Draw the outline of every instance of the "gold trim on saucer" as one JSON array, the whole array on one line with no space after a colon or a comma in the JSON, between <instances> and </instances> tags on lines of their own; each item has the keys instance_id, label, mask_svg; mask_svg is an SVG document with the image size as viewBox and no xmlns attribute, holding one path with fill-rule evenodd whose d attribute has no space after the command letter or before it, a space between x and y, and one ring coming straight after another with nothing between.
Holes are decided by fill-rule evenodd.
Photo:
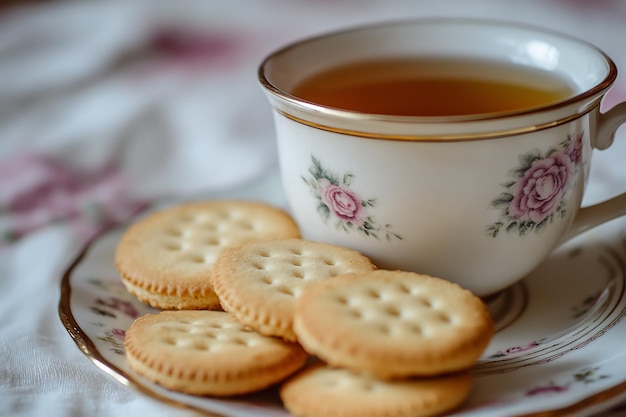
<instances>
[{"instance_id":1,"label":"gold trim on saucer","mask_svg":"<svg viewBox=\"0 0 626 417\"><path fill-rule=\"evenodd\" d=\"M93 342L83 330L77 322L71 310L71 293L72 295L71 278L72 274L76 268L88 253L92 245L96 240L108 232L103 232L93 238L85 245L65 271L62 276L61 285L61 293L58 308L59 317L62 323L77 346L87 357L90 361L107 374L123 385L171 406L178 408L190 410L200 413L208 417L227 417L173 399L162 395L144 385L136 378L120 369L102 356Z\"/></svg>"},{"instance_id":2,"label":"gold trim on saucer","mask_svg":"<svg viewBox=\"0 0 626 417\"><path fill-rule=\"evenodd\" d=\"M508 358L497 359L493 361L479 361L472 371L478 376L507 373L532 366L557 360L567 354L584 346L605 334L619 323L626 315L626 308L620 309L620 301L626 297L626 264L622 254L613 248L604 245L605 257L599 258L599 263L605 267L609 277L613 277L607 286L609 290L607 299L594 313L586 318L586 323L578 333L581 337L573 340L569 339L553 341L549 344L543 345L530 354L519 357L515 356ZM622 243L626 249L626 239L622 239ZM615 279L621 281L616 284Z\"/></svg>"},{"instance_id":3,"label":"gold trim on saucer","mask_svg":"<svg viewBox=\"0 0 626 417\"><path fill-rule=\"evenodd\" d=\"M79 252L63 273L61 281L61 292L58 307L58 313L61 321L68 333L82 353L101 370L123 385L163 403L181 409L191 410L208 417L226 417L225 415L215 413L191 404L168 397L156 391L143 383L140 378L124 371L112 363L103 356L84 330L80 326L73 315L71 307L72 289L72 277L76 269L86 257L96 241L108 233L114 232L114 228L99 234L89 241ZM556 409L552 409L516 415L518 417L560 417L573 414L615 399L626 392L626 381L623 381L566 406ZM618 252L607 247L609 255L613 260L618 261L619 273L626 278L626 266L623 258ZM594 335L593 339L600 337L626 316L626 309L608 325ZM581 345L571 346L571 349L578 349ZM626 239L621 242L626 249ZM622 287L622 297L625 289Z\"/></svg>"}]
</instances>

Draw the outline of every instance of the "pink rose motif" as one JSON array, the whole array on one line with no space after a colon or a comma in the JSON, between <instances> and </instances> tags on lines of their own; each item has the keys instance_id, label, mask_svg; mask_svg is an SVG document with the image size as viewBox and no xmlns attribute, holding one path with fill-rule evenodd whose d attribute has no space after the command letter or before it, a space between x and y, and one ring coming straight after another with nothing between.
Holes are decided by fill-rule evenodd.
<instances>
[{"instance_id":1,"label":"pink rose motif","mask_svg":"<svg viewBox=\"0 0 626 417\"><path fill-rule=\"evenodd\" d=\"M121 329L113 328L111 331L112 335L119 339L120 340L124 340L125 336L125 330Z\"/></svg>"},{"instance_id":2,"label":"pink rose motif","mask_svg":"<svg viewBox=\"0 0 626 417\"><path fill-rule=\"evenodd\" d=\"M326 225L332 216L335 228L346 233L353 231L378 240L385 239L388 243L394 239L403 240L402 235L394 232L390 223L378 224L369 209L373 211L377 203L376 198L363 199L350 189L350 185L355 176L350 171L341 175L323 167L321 161L311 154L311 165L309 169L310 177L301 177L310 190L316 201L318 214Z\"/></svg>"},{"instance_id":3,"label":"pink rose motif","mask_svg":"<svg viewBox=\"0 0 626 417\"><path fill-rule=\"evenodd\" d=\"M533 388L526 392L526 396L533 396L547 394L556 394L568 391L570 387L569 384L561 385L556 385L550 384L550 385Z\"/></svg>"},{"instance_id":4,"label":"pink rose motif","mask_svg":"<svg viewBox=\"0 0 626 417\"><path fill-rule=\"evenodd\" d=\"M117 311L121 312L126 315L132 318L138 318L139 314L132 304L125 300L120 299L116 297L110 297L106 299L100 299L96 300L97 304L105 306Z\"/></svg>"},{"instance_id":5,"label":"pink rose motif","mask_svg":"<svg viewBox=\"0 0 626 417\"><path fill-rule=\"evenodd\" d=\"M10 243L31 232L50 224L64 221L69 224L86 240L120 220L127 218L145 208L148 203L131 197L129 189L129 180L113 167L106 167L82 170L75 170L49 156L37 153L25 153L8 157L0 161L0 207L3 222L0 226L0 246Z\"/></svg>"},{"instance_id":6,"label":"pink rose motif","mask_svg":"<svg viewBox=\"0 0 626 417\"><path fill-rule=\"evenodd\" d=\"M573 139L570 143L566 151L566 152L570 159L574 164L579 164L582 160L582 134Z\"/></svg>"},{"instance_id":7,"label":"pink rose motif","mask_svg":"<svg viewBox=\"0 0 626 417\"><path fill-rule=\"evenodd\" d=\"M532 342L525 346L517 346L508 348L503 351L499 351L495 354L491 356L493 357L501 357L508 356L527 351L539 346L541 344L533 340L533 342Z\"/></svg>"},{"instance_id":8,"label":"pink rose motif","mask_svg":"<svg viewBox=\"0 0 626 417\"><path fill-rule=\"evenodd\" d=\"M547 157L534 161L526 172L512 187L512 193L514 197L508 209L509 214L512 218L522 221L529 221L540 223L553 213L558 206L567 187L574 168L569 156L559 151L555 151Z\"/></svg>"},{"instance_id":9,"label":"pink rose motif","mask_svg":"<svg viewBox=\"0 0 626 417\"><path fill-rule=\"evenodd\" d=\"M352 223L359 226L363 224L367 216L366 209L362 206L360 198L348 188L332 184L328 179L319 179L320 196L323 202L335 216L341 219Z\"/></svg>"}]
</instances>

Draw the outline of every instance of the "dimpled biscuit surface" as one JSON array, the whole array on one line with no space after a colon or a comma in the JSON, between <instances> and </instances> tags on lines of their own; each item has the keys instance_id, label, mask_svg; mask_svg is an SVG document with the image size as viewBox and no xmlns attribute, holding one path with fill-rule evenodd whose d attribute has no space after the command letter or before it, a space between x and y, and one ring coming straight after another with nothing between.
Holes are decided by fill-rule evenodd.
<instances>
[{"instance_id":1,"label":"dimpled biscuit surface","mask_svg":"<svg viewBox=\"0 0 626 417\"><path fill-rule=\"evenodd\" d=\"M472 381L469 373L465 372L430 378L390 381L380 380L366 374L353 372L345 369L333 368L321 365L313 365L289 378L281 387L280 396L286 408L294 415L308 417L344 417L348 416L361 417L420 417L440 415L457 407L469 396Z\"/></svg>"},{"instance_id":2,"label":"dimpled biscuit surface","mask_svg":"<svg viewBox=\"0 0 626 417\"><path fill-rule=\"evenodd\" d=\"M224 249L253 241L299 237L299 230L290 216L281 210L263 203L229 200L213 200L182 204L154 212L136 222L126 230L116 248L115 259L116 266L127 289L145 303L161 309L220 309L219 301L210 283L214 262Z\"/></svg>"},{"instance_id":3,"label":"dimpled biscuit surface","mask_svg":"<svg viewBox=\"0 0 626 417\"><path fill-rule=\"evenodd\" d=\"M494 325L483 302L477 297L453 283L437 278L410 272L378 270L370 272L343 275L322 282L310 288L298 299L294 324L297 339L307 351L334 366L369 372L381 378L396 378L435 375L463 370L472 366L485 349L494 333Z\"/></svg>"},{"instance_id":4,"label":"dimpled biscuit surface","mask_svg":"<svg viewBox=\"0 0 626 417\"><path fill-rule=\"evenodd\" d=\"M248 244L226 250L217 260L212 277L212 283L224 309L232 314L239 320L265 335L278 336L290 341L296 340L293 328L296 300L308 287L328 278L347 273L372 271L375 267L369 259L358 252L345 248L329 244L298 239L282 239Z\"/></svg>"},{"instance_id":5,"label":"dimpled biscuit surface","mask_svg":"<svg viewBox=\"0 0 626 417\"><path fill-rule=\"evenodd\" d=\"M262 389L280 381L304 365L307 356L300 346L277 338L263 336L241 324L225 312L202 310L168 311L144 316L136 320L127 331L125 340L126 358L131 368L145 377L169 389L192 394L222 396L238 395Z\"/></svg>"}]
</instances>

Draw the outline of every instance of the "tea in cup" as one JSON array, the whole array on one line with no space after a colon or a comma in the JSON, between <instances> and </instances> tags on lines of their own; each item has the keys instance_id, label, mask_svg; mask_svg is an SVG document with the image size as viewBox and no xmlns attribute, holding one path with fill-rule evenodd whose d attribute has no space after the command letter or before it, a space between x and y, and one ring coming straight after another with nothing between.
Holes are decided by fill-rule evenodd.
<instances>
[{"instance_id":1,"label":"tea in cup","mask_svg":"<svg viewBox=\"0 0 626 417\"><path fill-rule=\"evenodd\" d=\"M626 213L626 194L590 207L580 208L589 172L592 150L609 148L616 128L626 120L626 103L601 114L600 102L617 77L616 65L600 50L587 42L547 30L516 24L470 19L423 19L356 28L303 40L272 53L259 67L259 77L274 111L281 177L290 208L305 238L337 244L361 251L381 268L414 271L446 278L484 297L514 284L539 265L557 246L574 235Z\"/></svg>"}]
</instances>

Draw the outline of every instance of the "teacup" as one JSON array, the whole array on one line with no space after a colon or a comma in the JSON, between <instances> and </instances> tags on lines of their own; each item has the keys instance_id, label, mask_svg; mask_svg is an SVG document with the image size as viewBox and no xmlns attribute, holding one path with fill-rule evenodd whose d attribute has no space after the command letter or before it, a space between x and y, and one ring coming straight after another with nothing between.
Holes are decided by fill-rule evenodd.
<instances>
[{"instance_id":1,"label":"teacup","mask_svg":"<svg viewBox=\"0 0 626 417\"><path fill-rule=\"evenodd\" d=\"M512 285L538 266L560 243L588 229L626 213L626 194L590 207L580 208L589 171L592 150L610 147L616 128L626 120L626 102L602 114L599 104L617 77L616 65L602 51L589 43L547 30L517 24L469 19L423 19L356 28L300 41L272 53L259 67L259 77L274 110L281 176L288 202L304 238L333 243L355 249L370 257L379 268L408 270L438 276L455 282L482 297L492 294ZM456 72L463 74L462 62L480 61L495 68L484 77L499 78L519 70L541 72L565 82L570 90L563 97L534 105L465 114L407 115L344 108L298 95L298 87L317 74L356 62L423 58L462 63Z\"/></svg>"}]
</instances>

